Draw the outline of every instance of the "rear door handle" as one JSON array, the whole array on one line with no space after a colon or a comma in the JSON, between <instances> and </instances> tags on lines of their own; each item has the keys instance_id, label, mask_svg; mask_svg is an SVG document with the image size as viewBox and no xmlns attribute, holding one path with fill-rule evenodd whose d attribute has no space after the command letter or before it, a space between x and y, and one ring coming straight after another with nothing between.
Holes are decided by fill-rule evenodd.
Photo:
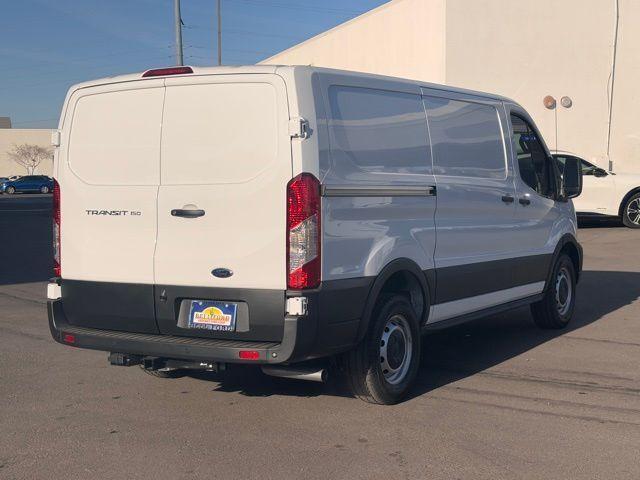
<instances>
[{"instance_id":1,"label":"rear door handle","mask_svg":"<svg viewBox=\"0 0 640 480\"><path fill-rule=\"evenodd\" d=\"M205 211L201 209L174 209L170 211L172 216L188 218L195 218L200 217L205 215Z\"/></svg>"},{"instance_id":2,"label":"rear door handle","mask_svg":"<svg viewBox=\"0 0 640 480\"><path fill-rule=\"evenodd\" d=\"M513 203L514 201L514 197L510 195L503 195L501 198L501 200L505 203Z\"/></svg>"},{"instance_id":3,"label":"rear door handle","mask_svg":"<svg viewBox=\"0 0 640 480\"><path fill-rule=\"evenodd\" d=\"M530 205L531 202L530 199L526 198L520 198L519 201L520 204L524 206Z\"/></svg>"}]
</instances>

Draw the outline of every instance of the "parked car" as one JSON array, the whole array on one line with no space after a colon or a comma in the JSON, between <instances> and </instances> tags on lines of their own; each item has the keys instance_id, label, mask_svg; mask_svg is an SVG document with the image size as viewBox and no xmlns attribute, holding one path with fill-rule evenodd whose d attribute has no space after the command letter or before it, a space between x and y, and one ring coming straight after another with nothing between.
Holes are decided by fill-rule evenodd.
<instances>
[{"instance_id":1,"label":"parked car","mask_svg":"<svg viewBox=\"0 0 640 480\"><path fill-rule=\"evenodd\" d=\"M39 193L46 194L52 192L53 188L53 179L44 175L28 175L12 179L8 179L0 183L0 193L10 194L19 193Z\"/></svg>"},{"instance_id":2,"label":"parked car","mask_svg":"<svg viewBox=\"0 0 640 480\"><path fill-rule=\"evenodd\" d=\"M493 95L395 78L308 67L253 66L228 68L172 68L95 81L72 87L63 108L62 142L55 160L54 221L55 280L48 285L49 319L53 339L66 345L109 351L112 365L139 365L152 374L166 376L181 368L217 369L226 364L260 364L268 375L324 381L329 357L342 365L355 395L371 403L394 404L407 393L419 369L422 332L522 306L530 306L535 321L542 328L564 328L572 319L582 259L571 198L581 193L580 164L567 159L563 177L528 113L514 101Z\"/></svg>"},{"instance_id":3,"label":"parked car","mask_svg":"<svg viewBox=\"0 0 640 480\"><path fill-rule=\"evenodd\" d=\"M584 189L580 197L573 202L578 215L591 215L618 216L628 228L640 228L640 175L622 173L618 174L608 171L569 152L555 152L554 156L562 167L567 158L580 162L584 181Z\"/></svg>"}]
</instances>

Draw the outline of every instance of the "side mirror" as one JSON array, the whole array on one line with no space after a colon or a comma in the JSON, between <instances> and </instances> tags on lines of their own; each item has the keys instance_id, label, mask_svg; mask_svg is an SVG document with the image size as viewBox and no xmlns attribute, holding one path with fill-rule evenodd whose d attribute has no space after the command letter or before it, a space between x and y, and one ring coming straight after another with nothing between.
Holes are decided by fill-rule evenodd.
<instances>
[{"instance_id":1,"label":"side mirror","mask_svg":"<svg viewBox=\"0 0 640 480\"><path fill-rule=\"evenodd\" d=\"M565 162L563 177L563 190L565 199L578 197L582 191L582 167L579 159L572 157L568 157Z\"/></svg>"},{"instance_id":2,"label":"side mirror","mask_svg":"<svg viewBox=\"0 0 640 480\"><path fill-rule=\"evenodd\" d=\"M606 177L608 174L604 169L600 168L595 168L593 174L596 177Z\"/></svg>"}]
</instances>

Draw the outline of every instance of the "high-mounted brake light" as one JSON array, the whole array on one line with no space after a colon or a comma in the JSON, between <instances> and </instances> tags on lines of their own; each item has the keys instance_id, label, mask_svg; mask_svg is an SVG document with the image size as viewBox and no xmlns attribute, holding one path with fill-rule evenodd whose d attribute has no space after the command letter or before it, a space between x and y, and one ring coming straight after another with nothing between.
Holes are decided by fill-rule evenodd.
<instances>
[{"instance_id":1,"label":"high-mounted brake light","mask_svg":"<svg viewBox=\"0 0 640 480\"><path fill-rule=\"evenodd\" d=\"M154 69L148 70L142 74L143 78L151 77L164 76L184 74L188 74L193 73L192 67L184 66L182 67L171 67L158 69Z\"/></svg>"},{"instance_id":2,"label":"high-mounted brake light","mask_svg":"<svg viewBox=\"0 0 640 480\"><path fill-rule=\"evenodd\" d=\"M54 277L61 277L61 197L60 186L57 180L54 179L53 194L53 257Z\"/></svg>"},{"instance_id":3,"label":"high-mounted brake light","mask_svg":"<svg viewBox=\"0 0 640 480\"><path fill-rule=\"evenodd\" d=\"M287 187L287 271L288 275L287 286L291 289L304 289L315 288L320 284L321 276L321 264L320 217L321 213L320 188L320 183L312 174L302 173L290 181Z\"/></svg>"}]
</instances>

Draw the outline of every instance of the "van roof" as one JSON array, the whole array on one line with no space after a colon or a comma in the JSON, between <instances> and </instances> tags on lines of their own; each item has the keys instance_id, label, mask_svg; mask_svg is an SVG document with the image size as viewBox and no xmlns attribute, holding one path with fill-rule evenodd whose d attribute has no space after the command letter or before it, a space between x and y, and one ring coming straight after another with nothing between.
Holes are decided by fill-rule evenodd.
<instances>
[{"instance_id":1,"label":"van roof","mask_svg":"<svg viewBox=\"0 0 640 480\"><path fill-rule=\"evenodd\" d=\"M517 104L514 100L500 95L445 85L416 80L368 73L304 65L244 65L240 66L229 66L203 67L191 66L193 73L187 73L181 75L209 75L232 74L266 74L275 73L281 69L291 69L330 74L346 74L356 77L378 79L420 86L422 87L466 94L489 98ZM134 73L102 78L75 84L70 88L70 92L78 89L108 84L142 80L143 72ZM148 78L152 79L164 78L161 76Z\"/></svg>"}]
</instances>

